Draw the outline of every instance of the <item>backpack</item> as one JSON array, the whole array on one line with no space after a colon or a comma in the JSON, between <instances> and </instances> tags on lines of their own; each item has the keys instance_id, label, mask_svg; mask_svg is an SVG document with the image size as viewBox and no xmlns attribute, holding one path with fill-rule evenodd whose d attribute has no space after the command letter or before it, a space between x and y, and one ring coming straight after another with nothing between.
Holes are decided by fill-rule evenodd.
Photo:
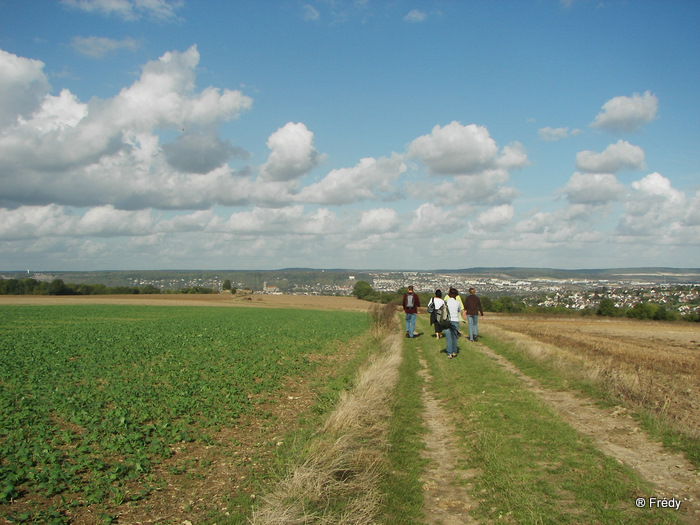
<instances>
[{"instance_id":1,"label":"backpack","mask_svg":"<svg viewBox=\"0 0 700 525\"><path fill-rule=\"evenodd\" d=\"M437 314L436 319L439 325L443 328L449 328L451 325L449 309L445 300L442 306L437 310Z\"/></svg>"}]
</instances>

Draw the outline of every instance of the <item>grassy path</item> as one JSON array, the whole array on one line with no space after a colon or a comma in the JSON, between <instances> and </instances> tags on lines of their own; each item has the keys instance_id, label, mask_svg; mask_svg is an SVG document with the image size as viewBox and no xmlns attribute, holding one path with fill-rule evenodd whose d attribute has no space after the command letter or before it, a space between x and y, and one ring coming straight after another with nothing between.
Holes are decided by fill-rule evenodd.
<instances>
[{"instance_id":1,"label":"grassy path","mask_svg":"<svg viewBox=\"0 0 700 525\"><path fill-rule=\"evenodd\" d=\"M418 331L425 333L417 338L404 340L404 355L413 365L404 367L403 371L418 375L423 367L428 374L399 395L407 401L411 387L419 399L423 390L429 390L430 396L421 398L422 410L414 409L423 419L420 434L426 442L436 436L430 427L430 397L436 399L453 435L441 438L448 450L453 447L453 465L446 465L454 474L441 477L442 490L437 494L449 494L452 487L459 486L470 500L453 505L434 500L441 496L431 495L431 472L440 469L439 460L429 454L435 443L427 444L423 453L416 436L411 436L407 449L424 467L422 480L427 498L424 508L413 512L413 521L404 518L404 523L468 523L464 516L456 518L451 514L468 512L469 519L475 522L542 523L681 523L684 513L662 508L648 508L649 499L660 494L627 466L600 451L594 439L578 431L561 417L557 411L533 392L529 384L488 355L483 345L489 346L496 342L484 337L479 343L471 343L464 338L459 339L460 355L449 361L443 352L444 340L436 340L428 335L427 317L419 318ZM639 497L646 500L647 508L638 508L634 503ZM434 507L441 507L441 513L431 512Z\"/></svg>"}]
</instances>

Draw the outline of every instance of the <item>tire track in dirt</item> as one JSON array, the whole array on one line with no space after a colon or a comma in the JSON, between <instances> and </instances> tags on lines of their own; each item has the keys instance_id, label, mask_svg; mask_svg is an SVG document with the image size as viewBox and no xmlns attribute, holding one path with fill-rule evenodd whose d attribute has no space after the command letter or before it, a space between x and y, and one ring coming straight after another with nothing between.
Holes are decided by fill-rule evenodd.
<instances>
[{"instance_id":1,"label":"tire track in dirt","mask_svg":"<svg viewBox=\"0 0 700 525\"><path fill-rule=\"evenodd\" d=\"M425 380L422 395L422 402L424 407L423 420L428 430L425 440L426 448L421 455L430 461L422 476L424 499L424 509L427 525L461 525L479 523L468 513L477 505L462 482L473 477L473 473L457 468L461 453L455 443L455 432L449 423L450 419L440 403L432 393L430 385L432 379L428 371L426 360L420 358L421 369L418 374Z\"/></svg>"},{"instance_id":2,"label":"tire track in dirt","mask_svg":"<svg viewBox=\"0 0 700 525\"><path fill-rule=\"evenodd\" d=\"M527 388L552 407L570 424L579 432L594 439L599 449L606 454L631 467L644 479L657 487L659 492L653 495L658 498L671 498L682 499L681 510L688 523L700 524L700 472L680 453L665 449L661 443L654 441L643 431L624 408L603 409L595 406L591 400L579 397L568 391L557 391L544 388L539 382L523 373L511 362L481 343L476 343L475 347L488 356L492 358L508 371L521 379Z\"/></svg>"}]
</instances>

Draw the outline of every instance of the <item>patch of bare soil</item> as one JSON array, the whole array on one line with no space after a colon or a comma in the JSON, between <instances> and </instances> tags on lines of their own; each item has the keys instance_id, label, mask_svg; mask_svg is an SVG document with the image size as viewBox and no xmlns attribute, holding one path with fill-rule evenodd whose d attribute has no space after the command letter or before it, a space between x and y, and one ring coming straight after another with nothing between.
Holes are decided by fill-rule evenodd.
<instances>
[{"instance_id":1,"label":"patch of bare soil","mask_svg":"<svg viewBox=\"0 0 700 525\"><path fill-rule=\"evenodd\" d=\"M372 303L358 299L354 297L337 296L296 295L240 294L152 294L108 295L76 296L6 296L0 295L0 305L47 305L70 304L108 304L131 305L176 306L218 306L222 307L243 306L281 308L326 309L352 311L368 311Z\"/></svg>"},{"instance_id":2,"label":"patch of bare soil","mask_svg":"<svg viewBox=\"0 0 700 525\"><path fill-rule=\"evenodd\" d=\"M682 454L664 449L662 444L651 439L623 408L605 409L598 408L589 400L579 397L568 391L555 391L543 388L540 383L519 371L510 361L492 351L481 343L477 343L475 347L495 360L509 372L521 378L529 390L533 392L559 412L564 419L580 432L593 438L600 450L637 471L642 478L656 486L659 491L655 496L659 498L674 498L682 500L681 510L689 523L700 523L700 473Z\"/></svg>"},{"instance_id":3,"label":"patch of bare soil","mask_svg":"<svg viewBox=\"0 0 700 525\"><path fill-rule=\"evenodd\" d=\"M446 413L441 404L433 395L430 388L431 377L427 369L427 363L421 358L422 369L419 373L425 382L422 394L422 401L425 408L423 418L428 431L425 441L426 447L423 455L430 461L421 479L424 485L424 508L427 525L454 525L478 523L468 512L478 505L470 496L468 490L460 481L472 478L472 473L457 468L461 453L455 443L455 432Z\"/></svg>"}]
</instances>

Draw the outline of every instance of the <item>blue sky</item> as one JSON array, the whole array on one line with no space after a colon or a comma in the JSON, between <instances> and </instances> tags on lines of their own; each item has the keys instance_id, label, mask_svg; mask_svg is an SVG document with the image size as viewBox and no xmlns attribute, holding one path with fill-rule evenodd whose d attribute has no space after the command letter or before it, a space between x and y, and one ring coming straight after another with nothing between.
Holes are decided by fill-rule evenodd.
<instances>
[{"instance_id":1,"label":"blue sky","mask_svg":"<svg viewBox=\"0 0 700 525\"><path fill-rule=\"evenodd\" d=\"M0 270L203 269L274 269L292 267L371 269L424 269L499 266L577 268L664 266L698 268L700 259L700 2L627 0L438 1L370 0L247 1L137 0L0 1Z\"/></svg>"}]
</instances>

